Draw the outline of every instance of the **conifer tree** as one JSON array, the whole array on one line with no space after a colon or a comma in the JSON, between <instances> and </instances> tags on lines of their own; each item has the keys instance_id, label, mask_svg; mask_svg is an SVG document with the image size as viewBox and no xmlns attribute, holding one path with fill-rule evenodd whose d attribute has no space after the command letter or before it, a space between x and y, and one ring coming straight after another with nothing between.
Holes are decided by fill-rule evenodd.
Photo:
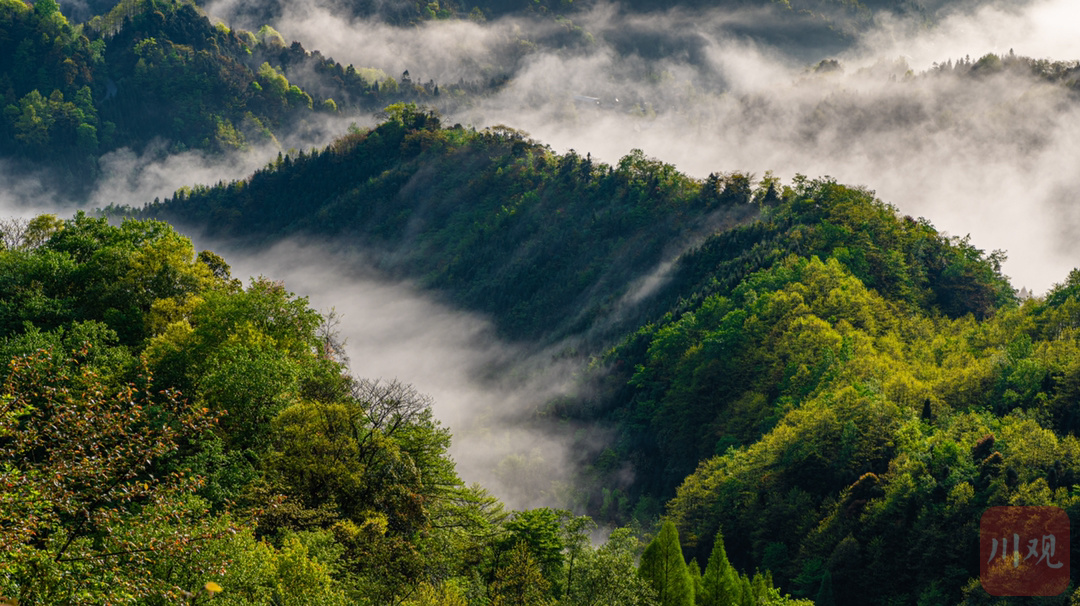
<instances>
[{"instance_id":1,"label":"conifer tree","mask_svg":"<svg viewBox=\"0 0 1080 606\"><path fill-rule=\"evenodd\" d=\"M683 557L677 531L673 522L667 521L663 525L659 533L644 551L639 569L639 575L648 581L656 590L661 606L694 606L693 580Z\"/></svg>"},{"instance_id":2,"label":"conifer tree","mask_svg":"<svg viewBox=\"0 0 1080 606\"><path fill-rule=\"evenodd\" d=\"M492 606L546 606L550 603L547 598L549 583L544 577L541 567L532 556L525 541L519 541L511 552L509 562L498 570L495 582L492 587Z\"/></svg>"},{"instance_id":3,"label":"conifer tree","mask_svg":"<svg viewBox=\"0 0 1080 606\"><path fill-rule=\"evenodd\" d=\"M737 603L741 606L755 606L755 597L753 592L753 588L751 580L747 575L739 575L739 595Z\"/></svg>"},{"instance_id":4,"label":"conifer tree","mask_svg":"<svg viewBox=\"0 0 1080 606\"><path fill-rule=\"evenodd\" d=\"M687 563L687 567L690 574L696 604L700 603L699 601L703 588L703 579L701 569L696 559L692 559Z\"/></svg>"},{"instance_id":5,"label":"conifer tree","mask_svg":"<svg viewBox=\"0 0 1080 606\"><path fill-rule=\"evenodd\" d=\"M831 576L831 572L826 571L822 578L818 593L815 599L815 603L819 606L835 606L835 599L833 593L832 581Z\"/></svg>"},{"instance_id":6,"label":"conifer tree","mask_svg":"<svg viewBox=\"0 0 1080 606\"><path fill-rule=\"evenodd\" d=\"M702 580L702 589L696 596L696 605L701 606L713 606L726 605L738 601L740 590L737 574L727 558L722 533L718 530L714 543Z\"/></svg>"}]
</instances>

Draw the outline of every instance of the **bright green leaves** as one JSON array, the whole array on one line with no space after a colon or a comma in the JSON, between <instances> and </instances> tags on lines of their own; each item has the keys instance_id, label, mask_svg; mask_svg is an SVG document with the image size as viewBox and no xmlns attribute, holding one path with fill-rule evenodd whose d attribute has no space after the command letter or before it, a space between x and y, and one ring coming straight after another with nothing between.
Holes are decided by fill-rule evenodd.
<instances>
[{"instance_id":1,"label":"bright green leaves","mask_svg":"<svg viewBox=\"0 0 1080 606\"><path fill-rule=\"evenodd\" d=\"M286 499L265 521L262 530L269 533L316 526L330 527L337 542L345 549L344 566L361 594L378 601L401 595L414 583L424 564L449 576L462 564L446 560L458 557L475 556L479 541L489 541L504 517L497 502L481 492L463 488L446 453L450 435L431 418L430 400L403 384L356 381L352 397L330 402L299 400L281 411L273 421L270 448L263 460L264 483ZM424 556L417 550L422 543L446 550Z\"/></svg>"},{"instance_id":2,"label":"bright green leaves","mask_svg":"<svg viewBox=\"0 0 1080 606\"><path fill-rule=\"evenodd\" d=\"M900 324L883 298L868 290L836 260L790 258L771 269L752 275L728 297L714 295L704 300L695 311L639 337L648 343L644 362L629 380L643 416L650 416L647 440L657 440L665 466L662 474L671 488L703 459L724 452L730 446L755 442L793 409L820 398L833 398L851 388L862 397L883 389L867 385L872 381L907 381L902 384L890 384L891 391L905 393L905 405L922 407L924 388L914 376L900 374L911 352L902 347L874 347Z\"/></svg>"},{"instance_id":3,"label":"bright green leaves","mask_svg":"<svg viewBox=\"0 0 1080 606\"><path fill-rule=\"evenodd\" d=\"M103 601L205 600L207 583L218 583L217 602L236 605L386 603L411 595L421 574L429 575L427 599L463 600L464 590L487 592L494 581L477 576L503 533L506 516L497 500L479 488L463 487L447 454L451 435L432 417L431 400L403 383L351 380L335 357L332 326L279 283L259 278L245 289L230 278L226 262L209 252L196 257L190 243L164 224L128 222L118 227L80 215L60 228L49 220L46 243L0 250L0 316L7 331L0 339L0 352L13 357L0 402L0 580L0 593L35 603L97 604ZM556 544L543 555L550 575L561 580L564 543L584 550L584 532L564 516L554 526ZM172 390L151 389L148 369ZM237 523L237 510L252 517ZM252 533L257 516L261 541ZM524 524L514 532L531 536ZM524 560L513 571L530 569Z\"/></svg>"},{"instance_id":4,"label":"bright green leaves","mask_svg":"<svg viewBox=\"0 0 1080 606\"><path fill-rule=\"evenodd\" d=\"M0 253L0 291L6 304L0 306L0 329L5 335L21 330L23 322L28 321L44 329L51 329L73 320L103 321L116 331L124 345L137 345L147 333L183 314L182 310L196 292L210 287L215 281L205 264L196 263L191 242L160 222L127 222L120 227L112 227L103 219L92 219L81 214L63 224L48 214L35 218L20 229L14 249ZM159 311L151 313L156 303Z\"/></svg>"},{"instance_id":5,"label":"bright green leaves","mask_svg":"<svg viewBox=\"0 0 1080 606\"><path fill-rule=\"evenodd\" d=\"M718 532L714 540L714 545L705 570L701 577L701 590L696 597L695 602L697 606L721 606L736 602L741 592L741 587L738 574L728 560L724 546L722 534Z\"/></svg>"},{"instance_id":6,"label":"bright green leaves","mask_svg":"<svg viewBox=\"0 0 1080 606\"><path fill-rule=\"evenodd\" d=\"M273 436L271 421L283 410L301 401L303 394L341 395L347 392L338 363L318 354L322 344L315 332L322 318L307 306L306 299L293 297L280 283L256 279L243 291L230 282L220 263L216 277L208 264L197 260L198 273L211 287L187 298L182 306L171 303L177 299L159 299L151 312L161 318L177 317L149 342L142 356L159 378L179 388L199 405L221 414L220 428L193 445L201 472L207 474L209 482L203 494L218 504L225 498L236 498L242 486L256 476L255 462L267 454Z\"/></svg>"},{"instance_id":7,"label":"bright green leaves","mask_svg":"<svg viewBox=\"0 0 1080 606\"><path fill-rule=\"evenodd\" d=\"M646 548L641 558L639 575L650 583L655 591L660 606L694 606L694 588L691 576L684 558L675 525L670 521L665 521L657 535Z\"/></svg>"},{"instance_id":8,"label":"bright green leaves","mask_svg":"<svg viewBox=\"0 0 1080 606\"><path fill-rule=\"evenodd\" d=\"M637 574L635 558L638 549L638 540L629 529L615 529L604 545L595 549L586 549L582 554L567 590L567 603L576 606L651 606L656 605L656 592L649 582Z\"/></svg>"},{"instance_id":9,"label":"bright green leaves","mask_svg":"<svg viewBox=\"0 0 1080 606\"><path fill-rule=\"evenodd\" d=\"M561 588L564 541L560 531L560 520L566 517L566 512L560 512L547 508L538 508L519 512L504 525L509 534L504 541L509 545L525 545L530 555L540 567L547 584Z\"/></svg>"},{"instance_id":10,"label":"bright green leaves","mask_svg":"<svg viewBox=\"0 0 1080 606\"><path fill-rule=\"evenodd\" d=\"M315 363L315 351L320 343L313 333L321 321L320 316L308 307L306 299L293 297L281 284L265 280L254 280L246 290L236 292L230 287L204 291L189 311L183 310L183 317L169 324L164 332L149 343L146 356L160 372L185 389L199 386L203 381L212 380L216 390L226 398L223 402L233 402L245 397L242 385L230 386L228 376L240 381L242 373L264 367L271 371L275 393L262 395L277 402L267 414L270 418L286 403L281 398L288 392L295 393L303 369ZM198 263L208 275L210 271L204 263ZM256 404L244 404L243 408L250 408Z\"/></svg>"},{"instance_id":11,"label":"bright green leaves","mask_svg":"<svg viewBox=\"0 0 1080 606\"><path fill-rule=\"evenodd\" d=\"M200 587L198 604L207 598L207 589L212 583L217 587L212 604L230 606L256 606L269 603L294 606L343 606L354 603L346 598L345 589L335 577L336 558L340 553L329 552L318 547L320 537L292 535L285 538L279 547L264 541L256 541L250 528L241 528L206 546L206 562L215 564L216 569L202 570L197 566L180 568L180 579L191 579L180 587ZM199 579L215 579L200 584Z\"/></svg>"},{"instance_id":12,"label":"bright green leaves","mask_svg":"<svg viewBox=\"0 0 1080 606\"><path fill-rule=\"evenodd\" d=\"M198 382L200 401L223 413L221 427L232 447L239 449L254 448L265 445L267 428L271 420L297 397L299 389L299 370L295 362L289 359L286 353L271 346L254 346L234 345L220 348L215 357L216 364L207 368Z\"/></svg>"},{"instance_id":13,"label":"bright green leaves","mask_svg":"<svg viewBox=\"0 0 1080 606\"><path fill-rule=\"evenodd\" d=\"M285 76L279 71L274 69L269 63L264 62L257 71L257 80L260 84L265 92L272 97L284 102L286 94L289 89L289 83Z\"/></svg>"},{"instance_id":14,"label":"bright green leaves","mask_svg":"<svg viewBox=\"0 0 1080 606\"><path fill-rule=\"evenodd\" d=\"M283 411L275 421L275 454L270 465L290 492L307 507L312 509L327 505L337 510L345 517L359 521L364 519L367 511L372 510L394 517L388 520L397 532L407 532L424 523L422 506L419 501L422 488L417 469L395 444L367 425L361 409L357 404L335 403L324 404L300 402Z\"/></svg>"}]
</instances>

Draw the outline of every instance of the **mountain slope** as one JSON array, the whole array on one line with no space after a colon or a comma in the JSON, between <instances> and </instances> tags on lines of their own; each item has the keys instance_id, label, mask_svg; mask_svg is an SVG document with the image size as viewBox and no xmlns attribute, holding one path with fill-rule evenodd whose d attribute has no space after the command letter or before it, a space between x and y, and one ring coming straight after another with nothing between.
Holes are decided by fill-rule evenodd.
<instances>
[{"instance_id":1,"label":"mountain slope","mask_svg":"<svg viewBox=\"0 0 1080 606\"><path fill-rule=\"evenodd\" d=\"M149 205L141 213L204 229L207 236L233 238L257 245L290 235L340 238L371 254L378 267L446 294L457 305L491 314L502 333L514 338L550 340L589 333L614 321L624 331L675 308L678 301L731 289L753 270L772 265L789 253L839 256L861 279L896 301L957 316L970 312L985 316L1011 296L995 257L987 258L965 242L943 238L927 223L898 217L867 192L827 182L801 181L789 189L769 178L755 188L744 174L714 175L704 181L688 178L669 166L635 152L612 167L572 153L561 156L508 128L479 131L443 127L436 115L400 105L390 109L390 119L370 131L354 133L320 152L283 158L245 181L181 191L173 198ZM687 247L700 243L696 248L676 260ZM765 220L752 221L765 208Z\"/></svg>"},{"instance_id":2,"label":"mountain slope","mask_svg":"<svg viewBox=\"0 0 1080 606\"><path fill-rule=\"evenodd\" d=\"M641 307L628 299L630 284L678 253L679 243L717 228L746 220L758 211L745 203L748 192L725 188L725 182L742 182L734 176L713 181L711 193L673 168L638 154L623 159L615 168L572 153L561 157L510 129L500 128L476 132L456 126L444 129L435 116L405 105L391 109L391 118L371 131L356 133L319 152L283 158L251 179L213 188L197 188L148 207L142 213L206 230L207 236L236 238L258 244L289 235L307 235L357 243L379 268L445 293L456 305L492 314L502 334L515 339L554 341L570 335L582 336L594 329L610 333L598 319L626 326Z\"/></svg>"},{"instance_id":3,"label":"mountain slope","mask_svg":"<svg viewBox=\"0 0 1080 606\"><path fill-rule=\"evenodd\" d=\"M371 110L398 99L425 98L435 91L429 87L389 85L386 78L366 75L294 44L287 47L279 34L268 27L256 34L215 25L191 3L167 0L124 0L109 12L82 25L72 25L52 0L39 1L31 7L20 0L5 0L0 6L0 56L13 58L0 64L0 155L25 169L50 168L72 192L80 193L92 186L100 171L100 155L125 147L141 150L154 141L164 141L169 154L191 149L219 153L270 142L278 135L320 128L337 112Z\"/></svg>"},{"instance_id":4,"label":"mountain slope","mask_svg":"<svg viewBox=\"0 0 1080 606\"><path fill-rule=\"evenodd\" d=\"M491 314L502 334L548 342L579 336L580 352L596 354L582 396L550 402L539 414L544 419L575 424L581 453L609 445L586 461L572 498L603 519L648 521L665 510L678 525L686 554L701 561L712 551L712 537L722 531L732 561L740 570L770 569L783 589L809 598L830 593L837 604L864 604L867 596L904 603L941 600L983 604L970 551L981 510L997 504L1054 505L1077 512L1075 376L1080 349L1072 322L1076 307L1076 275L1042 301L1019 302L1000 270L1003 253L985 254L962 239L944 236L925 221L902 216L867 190L801 177L787 186L770 177L756 185L738 173L697 181L636 153L609 167L571 153L560 156L506 128L479 132L441 125L435 115L399 105L382 125L350 135L324 151L283 159L243 182L185 191L144 211L258 247L295 234L341 239L396 275L413 279L457 304Z\"/></svg>"}]
</instances>

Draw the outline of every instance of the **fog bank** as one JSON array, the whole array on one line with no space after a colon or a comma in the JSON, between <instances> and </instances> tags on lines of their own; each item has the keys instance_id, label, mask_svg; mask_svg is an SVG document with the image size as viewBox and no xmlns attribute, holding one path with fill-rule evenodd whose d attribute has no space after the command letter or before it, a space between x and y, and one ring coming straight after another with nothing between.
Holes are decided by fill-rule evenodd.
<instances>
[{"instance_id":1,"label":"fog bank","mask_svg":"<svg viewBox=\"0 0 1080 606\"><path fill-rule=\"evenodd\" d=\"M434 398L434 415L453 432L451 453L465 482L479 482L512 508L569 505L569 483L584 452L570 452L571 430L550 431L541 429L528 418L553 397L570 394L578 362L555 359L551 351L538 352L498 341L487 318L446 307L408 283L389 281L375 272L362 254L311 243L283 242L257 255L207 243L196 237L198 248L210 247L231 262L233 277L265 276L283 280L288 290L309 298L311 306L325 314L332 309L340 317L339 332L345 340L352 374L357 377L406 382Z\"/></svg>"},{"instance_id":2,"label":"fog bank","mask_svg":"<svg viewBox=\"0 0 1080 606\"><path fill-rule=\"evenodd\" d=\"M1078 265L1076 196L1080 189L1080 173L1074 169L1080 130L1077 93L1032 74L1030 69L1011 69L974 76L928 72L938 62L975 61L988 52L1064 60L1080 59L1080 42L1071 25L1080 22L1080 4L1066 0L976 4L938 12L934 26L881 12L850 48L835 56L840 70L815 69L820 53L793 55L767 43L769 35L751 37L737 33L775 17L768 10L695 12L678 11L635 17L607 5L574 17L584 33L570 46L544 45L556 23L521 20L428 22L408 29L342 17L316 0L292 3L275 25L287 37L351 63L380 67L393 76L408 68L414 81L486 78L512 67L509 79L499 92L445 117L478 128L500 123L522 129L561 152L573 149L612 163L636 147L699 178L714 172L746 171L761 177L768 170L787 180L798 174L833 177L843 183L867 186L906 215L923 216L951 235L970 235L976 247L1008 251L1005 269L1016 285L1042 292ZM209 6L240 18L227 0Z\"/></svg>"}]
</instances>

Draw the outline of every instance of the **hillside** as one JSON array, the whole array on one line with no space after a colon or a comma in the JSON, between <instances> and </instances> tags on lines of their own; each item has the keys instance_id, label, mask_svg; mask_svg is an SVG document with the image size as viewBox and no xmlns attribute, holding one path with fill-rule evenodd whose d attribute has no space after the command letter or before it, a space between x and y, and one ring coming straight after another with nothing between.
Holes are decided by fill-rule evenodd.
<instances>
[{"instance_id":1,"label":"hillside","mask_svg":"<svg viewBox=\"0 0 1080 606\"><path fill-rule=\"evenodd\" d=\"M979 0L631 0L616 7L589 0L349 1L328 5L275 2L0 0L0 169L12 182L0 199L43 206L49 194L75 205L103 181L123 187L124 175L104 175L109 155L143 154L153 163L186 154L224 162L252 148L277 159L239 181L187 185L140 208L116 204L93 216L0 220L0 601L24 604L162 604L462 606L803 606L1015 604L982 590L977 557L980 515L998 505L1051 505L1080 516L1080 268L1038 298L1018 294L1001 270L1006 258L900 211L867 187L801 172L868 175L973 223L999 210L1016 234L1041 233L1066 261L1074 251L1076 179L1067 173L1080 96L1080 62L1002 54L944 61L918 74L901 58L818 59L864 44L993 3ZM420 293L431 320L410 316L413 334L460 322L491 355L453 349L484 398L449 394L470 408L453 430L467 447L492 450L490 478L507 478L548 505L512 512L483 486L465 485L432 398L387 377L354 377L332 312L325 317L274 277L236 281L225 258L196 248L181 232L260 261L301 249L343 284L376 273L398 298ZM636 149L611 164L567 147L599 137L663 149L763 168L777 162L788 177L719 171L698 179ZM385 46L379 61L412 62L453 79L338 62L274 30L308 8L337 51ZM547 145L510 126L473 127L492 115L586 133ZM375 313L345 320L390 326L372 347L390 360L405 330ZM440 374L425 358L438 337L402 348L421 373ZM1022 603L1080 604L1076 576L1063 594ZM1053 230L1031 229L1024 215L1049 215ZM1080 531L1073 529L1069 556L1080 557Z\"/></svg>"},{"instance_id":2,"label":"hillside","mask_svg":"<svg viewBox=\"0 0 1080 606\"><path fill-rule=\"evenodd\" d=\"M360 241L378 268L394 275L419 279L425 287L440 290L456 305L495 315L501 333L510 338L549 342L599 329L598 317L625 324L638 312L635 305L624 304L630 283L677 252L678 243L698 233L747 220L757 209L744 203L749 192L727 191L723 183L736 177L716 180L710 191L666 165L639 155L626 158L615 168L575 154L560 156L507 127L478 131L455 126L444 129L436 115L401 104L390 109L391 118L374 129L347 136L324 150L281 159L248 180L212 188L198 187L149 206L140 213L203 229L208 237L237 239L256 245L293 235Z\"/></svg>"},{"instance_id":3,"label":"hillside","mask_svg":"<svg viewBox=\"0 0 1080 606\"><path fill-rule=\"evenodd\" d=\"M225 185L181 190L172 198L148 205L140 214L199 228L209 237L235 239L255 246L293 235L342 238L356 242L384 270L444 293L455 305L493 315L501 333L511 338L549 341L603 331L607 338L661 316L678 301L732 288L751 272L774 264L790 252L827 255L842 247L853 272L897 301L958 316L971 311L985 317L1011 296L995 262L963 243L949 241L924 222L900 222L863 191L807 180L787 192L772 178L755 187L747 176L736 173L695 180L656 160L634 152L612 167L571 152L561 156L508 127L480 131L442 125L437 115L407 105L389 107L389 119L373 129L353 134L320 151L281 159L249 179ZM671 265L687 246L701 245ZM767 221L753 221L765 209L769 209ZM830 201L823 209L816 196Z\"/></svg>"},{"instance_id":4,"label":"hillside","mask_svg":"<svg viewBox=\"0 0 1080 606\"><path fill-rule=\"evenodd\" d=\"M56 3L7 0L0 4L0 55L14 59L0 64L0 160L12 178L44 174L62 199L83 200L103 181L128 177L118 160L131 153L162 163L187 151L226 163L237 151L303 148L328 141L353 121L366 123L372 114L394 102L419 102L465 123L511 106L516 114L549 113L548 120L563 123L612 112L648 118L638 126L648 128L652 119L703 113L703 117L732 101L729 68L717 63L709 48L719 42L749 40L786 52L796 62L840 52L873 23L874 10L897 10L909 16L953 6L827 3L817 8L769 3L755 17L712 20L677 11L667 29L634 11L658 7L629 7L622 17L590 16L585 6L565 5L572 18L546 13L540 3L506 9L510 15L528 16L495 23L469 21L465 13L447 8L443 28L378 25L354 34L374 41L348 65L282 36L263 19L240 13L209 14L193 3L177 0L125 0L80 24L68 19ZM1027 75L1074 88L1076 64L987 54L987 62L948 61L950 75L985 77L1004 70L1028 87ZM376 52L383 36L397 48L413 35L447 60L439 62L410 52L399 62ZM569 79L532 71L552 58L573 65L605 58L614 62ZM848 126L826 98L807 128L817 127L822 118ZM456 36L479 37L477 44L448 47L443 39ZM840 66L835 60L819 64L816 73ZM862 26L841 25L848 17L862 19ZM589 108L581 100L594 97L602 108ZM740 102L752 107L761 101L740 95ZM349 45L336 44L337 51L348 52ZM897 119L918 119L918 113Z\"/></svg>"},{"instance_id":5,"label":"hillside","mask_svg":"<svg viewBox=\"0 0 1080 606\"><path fill-rule=\"evenodd\" d=\"M977 583L978 563L968 557L983 509L1006 504L1056 505L1076 514L1076 412L1076 273L1043 299L1020 301L1000 270L1003 253L985 254L962 239L940 234L925 220L902 216L868 192L826 179L752 183L738 173L697 181L635 153L609 167L571 153L561 156L508 130L474 131L440 125L437 117L402 105L378 127L353 134L325 150L282 160L244 182L186 191L143 211L261 247L287 234L342 238L398 276L413 279L458 305L489 313L506 336L577 344L579 354L594 354L582 396L549 402L536 423L567 422L593 429L577 433L581 452L591 452L597 440L609 445L584 465L572 498L601 519L619 523L646 522L663 513L677 523L685 554L703 564L722 532L732 563L740 570L768 569L782 590L817 599L827 585L836 604L864 604L867 594L901 603L990 603ZM686 248L662 251L662 243L679 240Z\"/></svg>"},{"instance_id":6,"label":"hillside","mask_svg":"<svg viewBox=\"0 0 1080 606\"><path fill-rule=\"evenodd\" d=\"M684 562L673 525L640 542L641 530L616 529L600 547L589 541L597 526L589 518L546 507L510 513L479 485L464 486L446 452L452 435L432 417L430 398L401 383L350 377L333 325L277 282L260 277L245 285L231 277L227 262L209 250L196 254L191 242L163 223L127 221L117 227L81 213L66 221L51 215L4 222L0 266L0 356L8 363L0 388L0 588L1 599L29 605L118 603L145 606L175 603L280 604L325 606L467 604L659 606L672 581L655 570L653 553L665 549L668 570L678 569L683 597L693 601L692 575L702 580L701 568ZM779 606L810 606L780 594L766 575L734 572L721 548L712 558L699 595L707 599Z\"/></svg>"},{"instance_id":7,"label":"hillside","mask_svg":"<svg viewBox=\"0 0 1080 606\"><path fill-rule=\"evenodd\" d=\"M348 67L294 43L288 46L278 32L268 27L253 33L212 24L205 14L189 2L166 0L127 0L84 24L71 24L52 0L41 0L32 6L19 0L5 0L0 6L0 56L13 58L0 64L0 156L24 171L48 169L66 191L76 197L92 186L100 175L101 155L124 148L142 150L159 141L166 155L194 149L216 155L265 144L279 145L277 138L326 129L336 116L381 108L398 99L426 99L437 93L431 85L399 83L376 69ZM472 91L478 84L443 85L447 93Z\"/></svg>"}]
</instances>

